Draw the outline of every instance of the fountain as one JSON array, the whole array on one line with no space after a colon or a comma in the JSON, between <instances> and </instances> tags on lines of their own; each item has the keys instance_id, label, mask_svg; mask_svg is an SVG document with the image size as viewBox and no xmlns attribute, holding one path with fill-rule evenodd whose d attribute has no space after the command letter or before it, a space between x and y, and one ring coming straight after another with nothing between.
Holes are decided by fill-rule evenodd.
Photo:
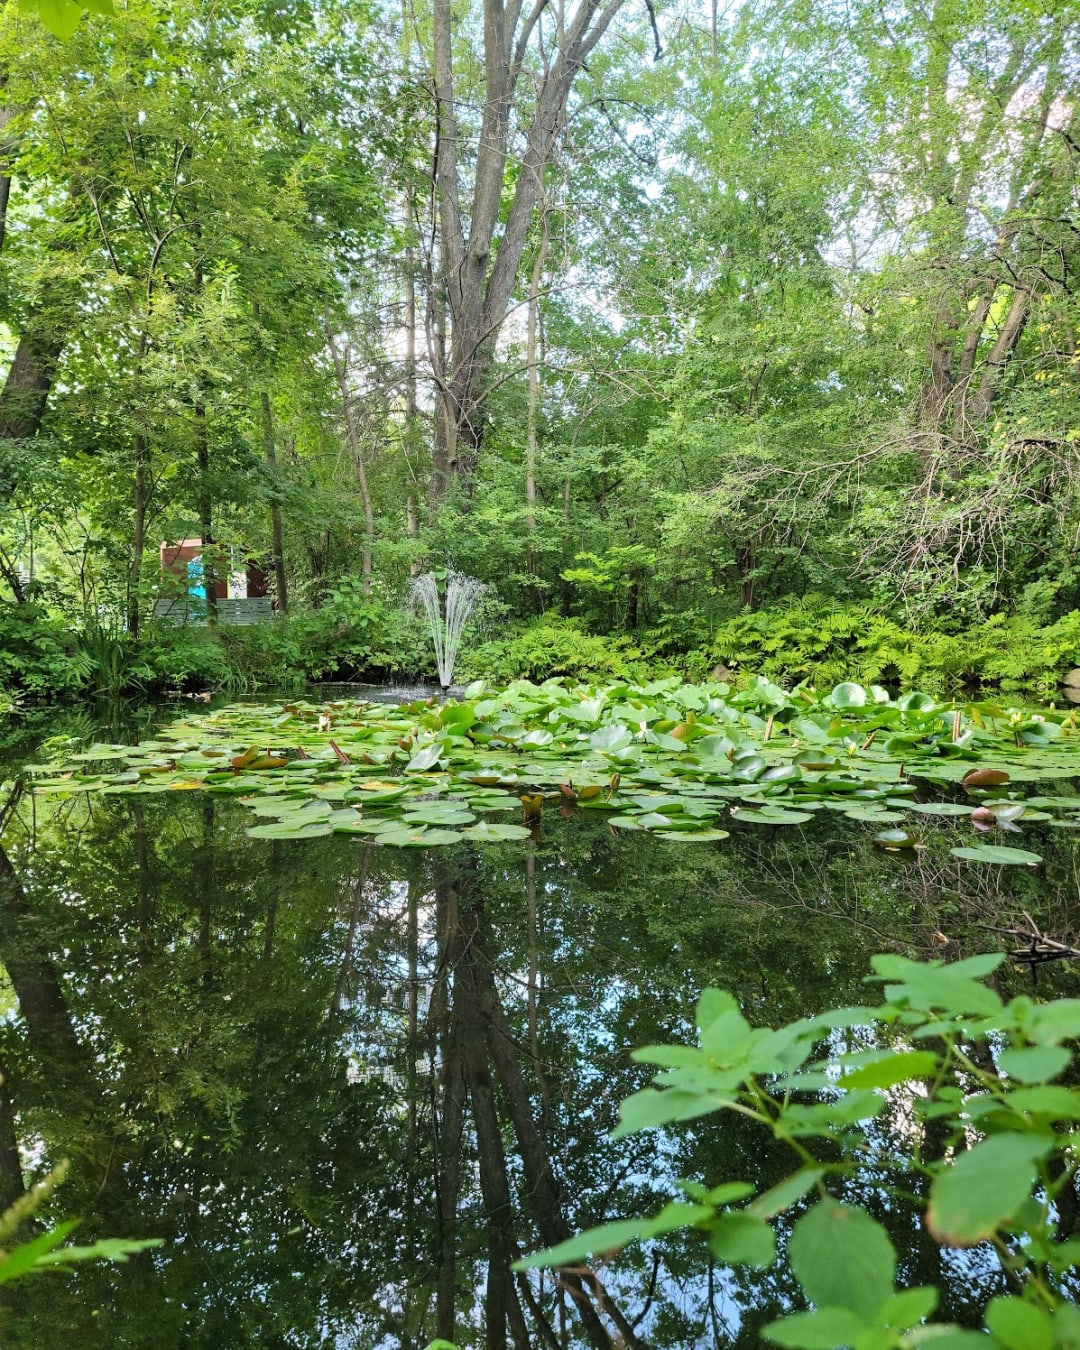
<instances>
[{"instance_id":1,"label":"fountain","mask_svg":"<svg viewBox=\"0 0 1080 1350\"><path fill-rule=\"evenodd\" d=\"M455 661L464 626L486 587L482 582L450 570L446 575L445 590L445 608L441 606L438 584L434 574L426 573L415 577L410 584L410 604L414 610L422 608L426 616L433 640L440 686L445 693L450 688Z\"/></svg>"}]
</instances>

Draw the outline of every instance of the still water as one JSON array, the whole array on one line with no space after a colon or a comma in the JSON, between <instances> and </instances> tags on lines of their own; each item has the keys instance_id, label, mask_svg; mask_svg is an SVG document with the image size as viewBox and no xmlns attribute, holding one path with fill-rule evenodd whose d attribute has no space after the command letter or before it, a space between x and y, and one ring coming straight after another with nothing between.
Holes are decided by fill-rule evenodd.
<instances>
[{"instance_id":1,"label":"still water","mask_svg":"<svg viewBox=\"0 0 1080 1350\"><path fill-rule=\"evenodd\" d=\"M318 1348L420 1350L438 1335L465 1347L757 1346L759 1326L791 1307L797 1293L780 1270L750 1274L717 1267L689 1233L628 1253L590 1278L511 1275L513 1259L595 1223L652 1211L670 1197L676 1177L772 1185L792 1169L785 1151L737 1115L709 1117L668 1135L609 1140L620 1100L648 1078L628 1054L637 1045L688 1035L697 993L711 983L733 991L755 1021L776 1023L869 997L863 981L875 950L956 957L1001 946L987 926L1017 924L1025 911L1058 939L1073 938L1080 878L1075 834L1033 827L1024 834L1047 859L1043 869L963 867L948 852L968 823L927 824L926 845L911 861L874 852L868 827L827 812L803 828L738 827L720 844L679 845L553 812L535 841L423 851L384 849L359 836L276 842L246 836L252 817L241 804L188 791L145 798L39 798L18 789L11 765L31 744L12 750L0 803L0 1071L0 1200L66 1158L71 1167L49 1216L83 1218L77 1239L161 1237L165 1245L122 1266L97 1264L7 1287L0 1316L2 1350ZM974 1254L953 1263L922 1232L919 1201L879 1203L870 1177L852 1191L892 1230L908 1281L945 1284L942 1315L973 1323L1000 1276ZM142 709L132 725L75 726L79 733L133 741L176 710ZM1063 963L1040 972L1040 991L1077 993L1073 968ZM1004 994L1030 988L1030 975L1007 969L997 983Z\"/></svg>"}]
</instances>

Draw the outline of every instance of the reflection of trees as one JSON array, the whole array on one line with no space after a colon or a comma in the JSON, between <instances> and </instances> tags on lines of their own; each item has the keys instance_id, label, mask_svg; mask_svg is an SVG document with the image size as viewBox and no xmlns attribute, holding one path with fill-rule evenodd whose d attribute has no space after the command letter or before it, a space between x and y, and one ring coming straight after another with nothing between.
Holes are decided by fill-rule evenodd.
<instances>
[{"instance_id":1,"label":"reflection of trees","mask_svg":"<svg viewBox=\"0 0 1080 1350\"><path fill-rule=\"evenodd\" d=\"M604 1288L586 1273L523 1278L508 1269L519 1253L558 1242L580 1227L657 1208L673 1175L770 1184L791 1171L791 1159L742 1119L720 1116L694 1123L661 1145L653 1136L610 1142L618 1102L647 1076L627 1060L630 1046L686 1035L696 992L710 982L730 988L758 1020L776 1023L831 1005L864 1001L869 952L919 934L944 903L983 905L985 893L958 893L946 848L926 850L913 870L867 854L863 832L847 822L775 836L743 829L718 848L663 848L641 835L613 838L602 822L552 823L542 844L525 855L515 844L423 855L342 839L268 843L247 838L245 808L190 793L131 799L22 800L0 852L0 952L20 1013L0 1025L0 1189L21 1185L16 1139L29 1172L67 1156L74 1163L57 1208L86 1216L81 1235L165 1236L168 1256L82 1270L43 1301L19 1295L13 1349L65 1343L137 1348L250 1345L421 1350L437 1333L466 1347L534 1348L747 1344L793 1293L781 1271L734 1273L712 1263L699 1237L679 1234L645 1252L630 1249L600 1270ZM962 1315L991 1285L946 1261L920 1230L919 1203L884 1205L880 1176L867 1174L851 1190L892 1228L907 1277L946 1281L951 1310ZM1038 912L1027 874L995 882L1006 898Z\"/></svg>"},{"instance_id":2,"label":"reflection of trees","mask_svg":"<svg viewBox=\"0 0 1080 1350\"><path fill-rule=\"evenodd\" d=\"M515 1350L526 1350L535 1340L555 1347L560 1343L548 1314L524 1277L514 1278L509 1267L520 1253L516 1215L527 1214L542 1245L552 1245L572 1235L566 1202L525 1081L521 1059L528 1054L512 1034L503 1011L492 964L493 939L474 872L461 868L455 876L443 868L435 888L439 957L431 1009L440 1056L436 1183L439 1219L436 1335L451 1341L456 1338L458 1298L458 1208L461 1196L466 1106L470 1107L488 1248L484 1305L485 1345L491 1350L513 1343ZM605 1350L616 1344L634 1348L642 1344L616 1298L609 1296L596 1276L563 1271L560 1284L576 1312L589 1345ZM511 1185L503 1131L512 1136L520 1169L520 1186Z\"/></svg>"}]
</instances>

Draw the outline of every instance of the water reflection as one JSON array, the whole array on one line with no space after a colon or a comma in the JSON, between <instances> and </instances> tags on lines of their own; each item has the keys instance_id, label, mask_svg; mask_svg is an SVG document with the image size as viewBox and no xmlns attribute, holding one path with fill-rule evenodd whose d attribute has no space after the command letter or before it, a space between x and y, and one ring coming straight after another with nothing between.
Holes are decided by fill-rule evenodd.
<instances>
[{"instance_id":1,"label":"water reflection","mask_svg":"<svg viewBox=\"0 0 1080 1350\"><path fill-rule=\"evenodd\" d=\"M73 1160L56 1212L85 1216L81 1235L164 1236L167 1246L121 1267L84 1266L69 1280L10 1286L1 1334L3 1347L424 1347L435 1335L471 1348L757 1345L759 1327L797 1296L780 1271L737 1274L716 1265L691 1233L562 1278L511 1275L513 1258L590 1224L656 1208L677 1176L771 1184L791 1171L791 1158L741 1117L710 1117L668 1138L608 1139L620 1099L644 1081L630 1048L687 1031L697 990L711 982L733 989L757 1020L778 1022L834 1004L864 1001L869 953L896 944L930 954L943 936L957 956L986 943L976 926L1030 911L1063 926L1076 890L1076 845L1062 832L1044 842L1048 880L1023 871L960 871L944 843L908 863L873 855L859 825L833 818L790 833L744 829L720 846L667 846L637 834L615 839L601 821L554 821L539 846L504 845L409 853L340 838L293 842L248 840L243 806L182 791L144 800L8 797L0 856L0 948L6 1016L0 1028L0 1190L6 1200L62 1156ZM873 1166L846 1185L893 1230L908 1280L946 1283L946 1314L971 1323L1000 1276L977 1256L949 1259L922 1232L917 1181L906 1203L886 1199ZM890 1115L880 1156L936 1146ZM1039 976L1067 988L1067 969Z\"/></svg>"}]
</instances>

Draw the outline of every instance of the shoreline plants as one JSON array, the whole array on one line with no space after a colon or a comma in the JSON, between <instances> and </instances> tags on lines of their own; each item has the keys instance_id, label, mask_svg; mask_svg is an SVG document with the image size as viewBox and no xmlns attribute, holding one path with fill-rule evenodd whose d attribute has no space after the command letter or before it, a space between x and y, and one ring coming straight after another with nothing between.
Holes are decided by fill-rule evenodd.
<instances>
[{"instance_id":1,"label":"shoreline plants","mask_svg":"<svg viewBox=\"0 0 1080 1350\"><path fill-rule=\"evenodd\" d=\"M766 1343L799 1350L1075 1350L1080 1344L1075 1271L1080 1243L1073 1230L1076 1212L1074 1131L1080 1116L1080 1093L1075 1086L1075 1042L1080 1033L1080 999L1004 999L985 983L1005 958L992 953L945 965L879 954L871 980L884 982L880 1004L831 1010L775 1029L752 1026L729 993L708 988L697 1005L697 1044L652 1045L634 1052L634 1059L656 1068L653 1084L623 1101L616 1136L684 1124L724 1110L738 1113L790 1150L792 1173L763 1194L738 1179L681 1182L682 1195L652 1217L609 1222L518 1263L515 1269L572 1268L580 1277L584 1261L616 1270L624 1246L691 1229L720 1265L768 1268L779 1260L794 1274L805 1303L762 1329ZM988 1301L983 1332L932 1320L940 1295L933 1285L904 1286L905 1267L887 1230L891 1210L912 1205L923 1212L926 1240L944 1253L977 1249L1000 1271L1002 1292Z\"/></svg>"}]
</instances>

